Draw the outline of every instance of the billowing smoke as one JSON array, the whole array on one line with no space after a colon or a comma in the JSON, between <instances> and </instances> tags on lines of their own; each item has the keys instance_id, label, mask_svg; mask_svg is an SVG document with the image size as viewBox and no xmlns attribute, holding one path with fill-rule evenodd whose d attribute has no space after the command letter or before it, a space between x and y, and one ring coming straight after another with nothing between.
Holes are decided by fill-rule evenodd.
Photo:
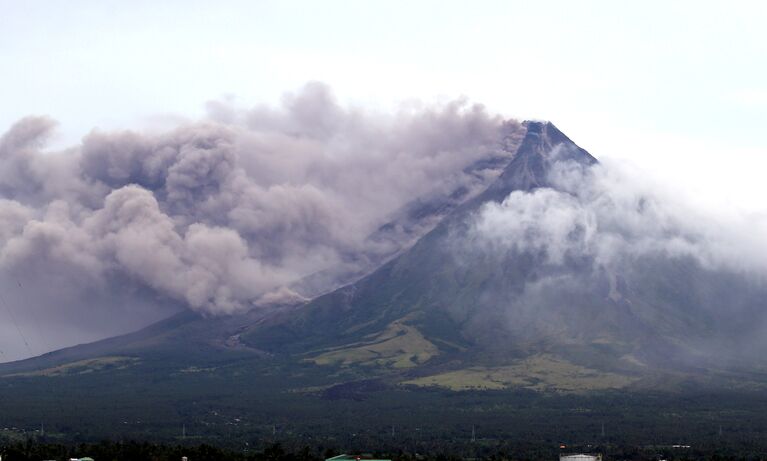
<instances>
[{"instance_id":1,"label":"billowing smoke","mask_svg":"<svg viewBox=\"0 0 767 461\"><path fill-rule=\"evenodd\" d=\"M678 191L650 181L647 175L627 164L605 163L588 167L572 162L558 162L548 175L553 187L536 189L531 192L514 191L501 203L486 203L474 218L469 239L492 254L532 252L541 255L545 264L555 266L586 257L592 260L597 267L608 268L649 255L677 258L691 257L705 267L752 274L767 273L767 242L763 237L767 232L767 217L699 208Z\"/></svg>"},{"instance_id":2,"label":"billowing smoke","mask_svg":"<svg viewBox=\"0 0 767 461\"><path fill-rule=\"evenodd\" d=\"M63 331L67 323L78 322L89 325L106 313L137 306L141 319L125 323L122 329L152 320L184 307L210 314L239 312L262 304L294 300L333 287L337 273L356 273L397 252L407 242L405 237L371 238L381 226L395 220L403 206L419 198L478 188L490 179L465 168L482 159L511 154L498 141L522 131L518 124L487 113L483 107L460 100L438 105L406 105L393 114L339 106L326 86L313 82L295 94L286 95L281 106L242 110L226 102L210 102L208 119L159 133L93 131L77 146L58 152L44 151L44 144L56 124L47 117L30 117L17 122L0 139L0 277L11 308L61 319ZM324 273L313 286L314 293L304 293L294 287L307 276Z\"/></svg>"}]
</instances>

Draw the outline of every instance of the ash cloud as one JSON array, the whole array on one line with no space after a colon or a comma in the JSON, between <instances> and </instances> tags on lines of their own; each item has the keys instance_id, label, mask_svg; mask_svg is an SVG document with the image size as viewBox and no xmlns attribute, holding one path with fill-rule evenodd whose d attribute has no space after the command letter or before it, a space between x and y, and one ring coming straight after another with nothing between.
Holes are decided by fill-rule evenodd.
<instances>
[{"instance_id":1,"label":"ash cloud","mask_svg":"<svg viewBox=\"0 0 767 461\"><path fill-rule=\"evenodd\" d=\"M208 314L228 314L267 304L302 299L294 284L311 274L324 273L325 289L338 282L333 268L343 267L346 272L361 271L407 244L403 239L370 239L377 229L393 219L405 204L421 197L481 186L489 179L463 171L475 161L507 154L498 143L502 133L522 132L520 127L463 100L434 105L403 105L396 113L382 113L339 105L326 85L311 82L298 92L286 95L279 107L260 106L245 111L226 101L209 102L207 119L158 133L92 131L80 144L59 152L44 151L45 140L56 126L48 117L30 117L17 122L0 139L0 268L7 293L14 293L17 279L39 287L30 303L20 294L11 300L22 322L32 323L29 304L33 301L41 316L100 318L102 312L125 310L132 304L140 305L144 324L182 307ZM102 328L102 336L115 332Z\"/></svg>"}]
</instances>

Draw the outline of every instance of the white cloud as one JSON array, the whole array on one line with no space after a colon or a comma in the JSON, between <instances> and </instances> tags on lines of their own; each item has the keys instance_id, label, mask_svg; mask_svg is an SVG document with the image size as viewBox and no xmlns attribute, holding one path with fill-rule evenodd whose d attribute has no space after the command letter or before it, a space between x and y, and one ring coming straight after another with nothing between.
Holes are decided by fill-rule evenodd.
<instances>
[{"instance_id":1,"label":"white cloud","mask_svg":"<svg viewBox=\"0 0 767 461\"><path fill-rule=\"evenodd\" d=\"M602 164L586 169L574 164L558 163L550 174L556 189L542 188L530 192L514 191L501 203L487 203L476 216L469 238L490 254L500 254L530 252L544 255L546 263L553 265L565 265L567 258L592 257L596 266L609 268L648 255L661 255L673 258L683 256L693 257L705 266L739 272L767 274L767 216L702 208L659 182L649 181L642 171L623 163Z\"/></svg>"}]
</instances>

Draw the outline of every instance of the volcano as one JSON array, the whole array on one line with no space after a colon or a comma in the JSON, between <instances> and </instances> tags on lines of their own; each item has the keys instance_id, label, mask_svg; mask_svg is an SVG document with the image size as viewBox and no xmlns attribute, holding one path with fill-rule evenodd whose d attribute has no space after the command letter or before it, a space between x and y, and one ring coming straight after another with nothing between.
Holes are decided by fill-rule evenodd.
<instances>
[{"instance_id":1,"label":"volcano","mask_svg":"<svg viewBox=\"0 0 767 461\"><path fill-rule=\"evenodd\" d=\"M80 399L111 402L113 415L130 415L132 406L116 397L116 388L143 395L149 402L166 402L151 411L157 424L182 418L217 400L233 415L243 405L262 405L252 418L261 424L281 411L264 403L267 399L289 407L301 397L316 403L358 398L373 403L388 391L424 395L434 390L450 393L536 392L540 393L673 392L688 388L761 389L765 383L762 335L765 323L765 285L736 272L708 267L691 257L650 252L607 267L588 255L566 253L553 265L550 248L513 246L507 251L477 250L476 221L488 207L501 206L512 198L553 191L568 196L553 176L561 170L587 172L599 163L549 122L525 122L525 134L507 158L495 159L498 175L482 190L473 194L455 194L439 202L415 202L403 213L412 219L428 218L429 225L411 225L414 241L365 274L351 274L352 282L305 302L266 306L243 314L209 318L188 311L132 334L53 352L33 359L0 365L1 382L12 387L2 404L4 414L34 418L36 410L20 409L36 393L40 413L57 399L69 406ZM51 386L69 389L63 396L45 390ZM381 238L392 225L370 238ZM572 231L564 239L579 239Z\"/></svg>"}]
</instances>

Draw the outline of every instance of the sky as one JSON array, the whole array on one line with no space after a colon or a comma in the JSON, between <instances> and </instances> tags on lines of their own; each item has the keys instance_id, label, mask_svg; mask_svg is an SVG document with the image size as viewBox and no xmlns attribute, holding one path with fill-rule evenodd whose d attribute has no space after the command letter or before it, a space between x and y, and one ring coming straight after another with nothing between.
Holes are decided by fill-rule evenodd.
<instances>
[{"instance_id":1,"label":"sky","mask_svg":"<svg viewBox=\"0 0 767 461\"><path fill-rule=\"evenodd\" d=\"M19 1L0 0L0 133L27 115L46 115L59 122L47 146L54 150L78 145L91 130L138 129L151 134L205 116L208 101L221 100L245 110L265 104L280 105L286 92L296 92L308 82L324 82L343 106L395 112L401 104L433 104L463 98L485 105L489 113L511 118L549 120L600 160L630 161L652 181L662 182L702 207L767 215L767 183L762 179L767 165L767 141L762 133L767 120L767 4L759 2L472 1L368 1L364 2L228 1Z\"/></svg>"},{"instance_id":2,"label":"sky","mask_svg":"<svg viewBox=\"0 0 767 461\"><path fill-rule=\"evenodd\" d=\"M230 97L245 107L262 102L277 102L282 94L315 79L329 84L340 100L355 104L388 108L410 99L430 101L464 96L508 117L548 119L598 157L628 158L643 167L669 177L710 199L753 210L764 209L761 173L767 165L767 142L761 132L767 119L767 6L762 2L477 1L472 3L444 1L401 2L187 1L1 1L0 2L0 55L3 70L0 80L0 127L5 128L26 114L46 114L61 122L54 146L73 144L93 128L150 128L201 115L207 100ZM713 181L727 188L726 196L705 191Z\"/></svg>"}]
</instances>

